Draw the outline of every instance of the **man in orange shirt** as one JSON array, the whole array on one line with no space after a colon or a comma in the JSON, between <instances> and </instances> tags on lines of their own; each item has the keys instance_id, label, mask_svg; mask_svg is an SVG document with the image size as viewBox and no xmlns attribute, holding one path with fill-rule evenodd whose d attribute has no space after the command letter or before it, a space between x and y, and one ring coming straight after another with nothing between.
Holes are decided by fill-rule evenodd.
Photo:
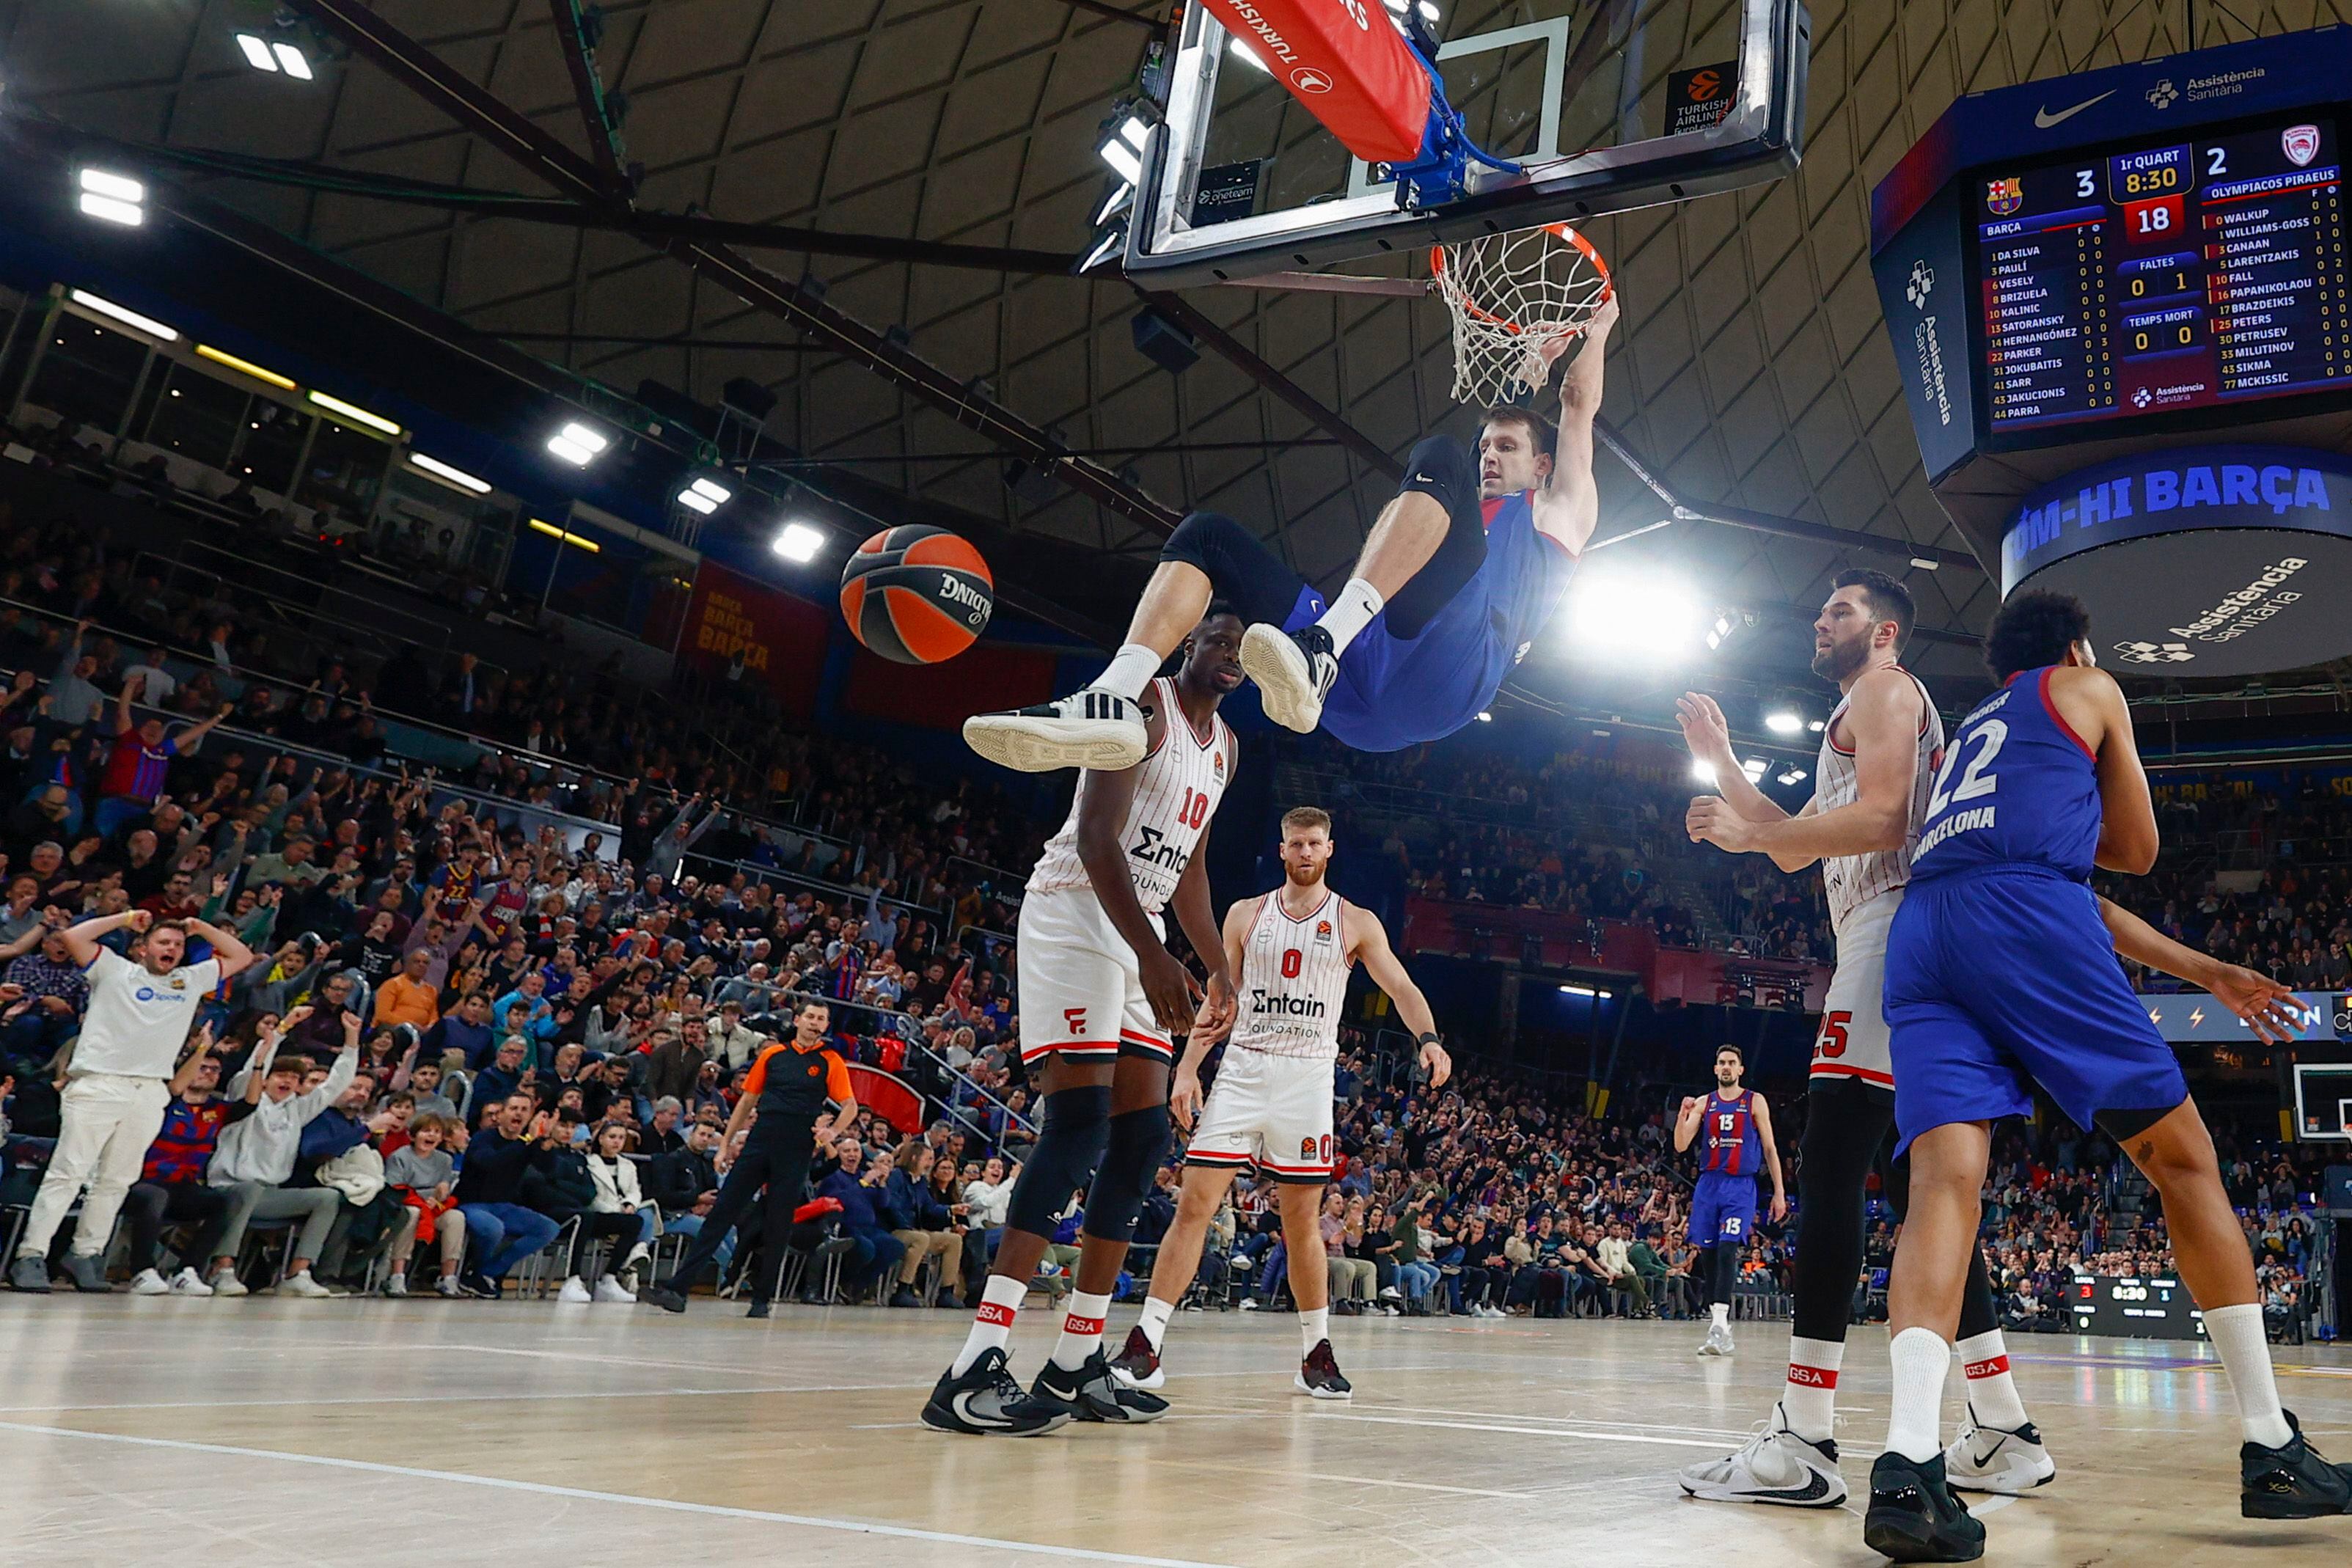
<instances>
[{"instance_id":1,"label":"man in orange shirt","mask_svg":"<svg viewBox=\"0 0 2352 1568\"><path fill-rule=\"evenodd\" d=\"M374 1024L380 1027L409 1023L421 1034L438 1021L437 988L426 979L433 955L429 949L422 947L410 950L404 957L402 971L383 982L375 992Z\"/></svg>"},{"instance_id":2,"label":"man in orange shirt","mask_svg":"<svg viewBox=\"0 0 2352 1568\"><path fill-rule=\"evenodd\" d=\"M854 1131L857 1107L845 1062L825 1044L831 1014L825 1001L803 1001L794 1015L792 1039L767 1045L757 1053L721 1142L719 1160L757 1110L740 1153L730 1166L696 1241L670 1276L642 1289L639 1299L676 1313L686 1310L686 1293L764 1185L768 1195L761 1259L750 1277L751 1298L748 1317L770 1316L770 1293L779 1276L793 1211L801 1202L813 1153L818 1142ZM830 1119L818 1121L829 1101L837 1106Z\"/></svg>"}]
</instances>

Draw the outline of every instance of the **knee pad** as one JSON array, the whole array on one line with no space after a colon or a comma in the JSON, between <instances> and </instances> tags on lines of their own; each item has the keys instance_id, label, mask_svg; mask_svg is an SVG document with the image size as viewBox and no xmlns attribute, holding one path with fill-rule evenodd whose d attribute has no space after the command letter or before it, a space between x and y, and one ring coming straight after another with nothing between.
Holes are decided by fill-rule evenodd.
<instances>
[{"instance_id":1,"label":"knee pad","mask_svg":"<svg viewBox=\"0 0 2352 1568\"><path fill-rule=\"evenodd\" d=\"M1015 1184L1007 1212L1007 1228L1048 1237L1074 1193L1089 1187L1103 1156L1108 1133L1110 1089L1107 1084L1066 1089L1045 1096L1038 1139Z\"/></svg>"},{"instance_id":2,"label":"knee pad","mask_svg":"<svg viewBox=\"0 0 2352 1568\"><path fill-rule=\"evenodd\" d=\"M1452 513L1478 501L1480 490L1479 466L1475 456L1464 443L1447 436L1423 437L1412 449L1406 463L1407 479L1398 493L1421 492L1433 497Z\"/></svg>"},{"instance_id":3,"label":"knee pad","mask_svg":"<svg viewBox=\"0 0 2352 1568\"><path fill-rule=\"evenodd\" d=\"M1241 525L1226 514L1206 511L1193 511L1185 516L1164 543L1160 558L1163 560L1177 560L1196 566L1214 581L1220 580L1223 563L1230 558L1230 544L1236 535L1246 535Z\"/></svg>"},{"instance_id":4,"label":"knee pad","mask_svg":"<svg viewBox=\"0 0 2352 1568\"><path fill-rule=\"evenodd\" d=\"M1129 1241L1154 1176L1168 1147L1171 1121L1165 1104L1129 1111L1110 1118L1106 1151L1087 1200L1084 1234L1121 1244Z\"/></svg>"}]
</instances>

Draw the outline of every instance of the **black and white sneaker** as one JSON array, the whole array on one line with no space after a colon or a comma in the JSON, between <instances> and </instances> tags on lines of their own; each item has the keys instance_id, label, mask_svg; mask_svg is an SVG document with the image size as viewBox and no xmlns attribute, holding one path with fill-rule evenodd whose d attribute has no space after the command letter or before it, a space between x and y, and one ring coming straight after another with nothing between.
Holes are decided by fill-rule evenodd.
<instances>
[{"instance_id":1,"label":"black and white sneaker","mask_svg":"<svg viewBox=\"0 0 2352 1568\"><path fill-rule=\"evenodd\" d=\"M1975 1561L1984 1555L1985 1526L1968 1512L1948 1486L1942 1453L1922 1464L1889 1449L1879 1456L1873 1466L1869 1504L1864 1521L1864 1545L1896 1563L1953 1563Z\"/></svg>"},{"instance_id":2,"label":"black and white sneaker","mask_svg":"<svg viewBox=\"0 0 2352 1568\"><path fill-rule=\"evenodd\" d=\"M1163 1386L1166 1380L1160 1355L1140 1324L1132 1328L1119 1355L1108 1363L1112 1373L1121 1386L1131 1389L1156 1390Z\"/></svg>"},{"instance_id":3,"label":"black and white sneaker","mask_svg":"<svg viewBox=\"0 0 2352 1568\"><path fill-rule=\"evenodd\" d=\"M2057 1473L2054 1459L2049 1455L2038 1429L2029 1421L2011 1430L1979 1423L1971 1405L1959 1435L1945 1450L1947 1480L1953 1489L2017 1496L2051 1482Z\"/></svg>"},{"instance_id":4,"label":"black and white sneaker","mask_svg":"<svg viewBox=\"0 0 2352 1568\"><path fill-rule=\"evenodd\" d=\"M1122 1386L1112 1375L1108 1360L1098 1346L1077 1370L1062 1369L1049 1360L1031 1385L1030 1396L1039 1404L1066 1411L1070 1416L1083 1422L1140 1424L1157 1420L1169 1412L1169 1402L1150 1392Z\"/></svg>"},{"instance_id":5,"label":"black and white sneaker","mask_svg":"<svg viewBox=\"0 0 2352 1568\"><path fill-rule=\"evenodd\" d=\"M1010 1373L1004 1351L993 1347L984 1352L960 1378L950 1371L940 1378L920 1415L924 1424L939 1430L969 1435L1039 1436L1059 1427L1071 1418L1071 1412L1031 1399Z\"/></svg>"},{"instance_id":6,"label":"black and white sneaker","mask_svg":"<svg viewBox=\"0 0 2352 1568\"><path fill-rule=\"evenodd\" d=\"M974 715L965 721L961 732L973 752L1013 771L1041 773L1073 767L1108 772L1124 770L1141 761L1148 749L1148 736L1141 710L1136 703L1113 692L1088 688L1052 702L1021 709Z\"/></svg>"},{"instance_id":7,"label":"black and white sneaker","mask_svg":"<svg viewBox=\"0 0 2352 1568\"><path fill-rule=\"evenodd\" d=\"M1338 1367L1330 1342L1322 1339L1304 1358L1293 1383L1295 1390L1320 1400L1348 1401L1352 1399L1352 1386Z\"/></svg>"},{"instance_id":8,"label":"black and white sneaker","mask_svg":"<svg viewBox=\"0 0 2352 1568\"><path fill-rule=\"evenodd\" d=\"M1850 1494L1838 1468L1838 1452L1834 1438L1813 1442L1789 1428L1784 1408L1776 1403L1771 1415L1739 1449L1723 1458L1696 1463L1680 1471L1680 1483L1685 1494L1701 1500L1817 1509L1842 1507Z\"/></svg>"},{"instance_id":9,"label":"black and white sneaker","mask_svg":"<svg viewBox=\"0 0 2352 1568\"><path fill-rule=\"evenodd\" d=\"M2331 1464L2308 1445L2292 1411L2284 1415L2292 1432L2290 1443L2274 1448L2248 1442L2241 1447L2242 1517L2277 1520L2323 1517L2352 1513L2352 1467Z\"/></svg>"},{"instance_id":10,"label":"black and white sneaker","mask_svg":"<svg viewBox=\"0 0 2352 1568\"><path fill-rule=\"evenodd\" d=\"M1292 635L1271 624L1260 623L1246 628L1238 656L1244 672L1258 687L1264 711L1273 721L1295 731L1308 734L1318 727L1326 697L1335 682L1339 665L1328 632L1311 625Z\"/></svg>"}]
</instances>

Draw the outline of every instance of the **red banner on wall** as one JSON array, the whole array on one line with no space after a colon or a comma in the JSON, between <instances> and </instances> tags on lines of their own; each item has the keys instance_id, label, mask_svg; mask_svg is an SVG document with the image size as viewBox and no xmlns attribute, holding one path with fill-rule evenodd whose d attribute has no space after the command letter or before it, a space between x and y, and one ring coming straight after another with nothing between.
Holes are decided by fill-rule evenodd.
<instances>
[{"instance_id":1,"label":"red banner on wall","mask_svg":"<svg viewBox=\"0 0 2352 1568\"><path fill-rule=\"evenodd\" d=\"M886 660L861 647L855 654L845 693L846 706L855 712L892 721L953 731L972 714L1034 704L1052 699L1056 657L1049 652L981 644L937 666L903 665Z\"/></svg>"},{"instance_id":2,"label":"red banner on wall","mask_svg":"<svg viewBox=\"0 0 2352 1568\"><path fill-rule=\"evenodd\" d=\"M699 565L680 644L680 657L706 674L723 675L740 652L743 655L743 679L764 680L790 718L805 721L814 714L833 616L830 610L705 560Z\"/></svg>"}]
</instances>

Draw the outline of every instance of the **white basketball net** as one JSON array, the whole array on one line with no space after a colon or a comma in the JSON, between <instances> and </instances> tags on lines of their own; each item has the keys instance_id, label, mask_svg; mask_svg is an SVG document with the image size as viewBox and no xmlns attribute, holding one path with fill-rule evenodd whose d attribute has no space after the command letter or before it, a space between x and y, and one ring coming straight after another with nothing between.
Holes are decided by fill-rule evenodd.
<instances>
[{"instance_id":1,"label":"white basketball net","mask_svg":"<svg viewBox=\"0 0 2352 1568\"><path fill-rule=\"evenodd\" d=\"M1544 386L1551 372L1545 351L1577 336L1611 293L1608 268L1590 243L1565 224L1493 235L1433 247L1432 258L1434 288L1444 300L1452 318L1455 368L1453 395L1459 403L1505 401Z\"/></svg>"}]
</instances>

